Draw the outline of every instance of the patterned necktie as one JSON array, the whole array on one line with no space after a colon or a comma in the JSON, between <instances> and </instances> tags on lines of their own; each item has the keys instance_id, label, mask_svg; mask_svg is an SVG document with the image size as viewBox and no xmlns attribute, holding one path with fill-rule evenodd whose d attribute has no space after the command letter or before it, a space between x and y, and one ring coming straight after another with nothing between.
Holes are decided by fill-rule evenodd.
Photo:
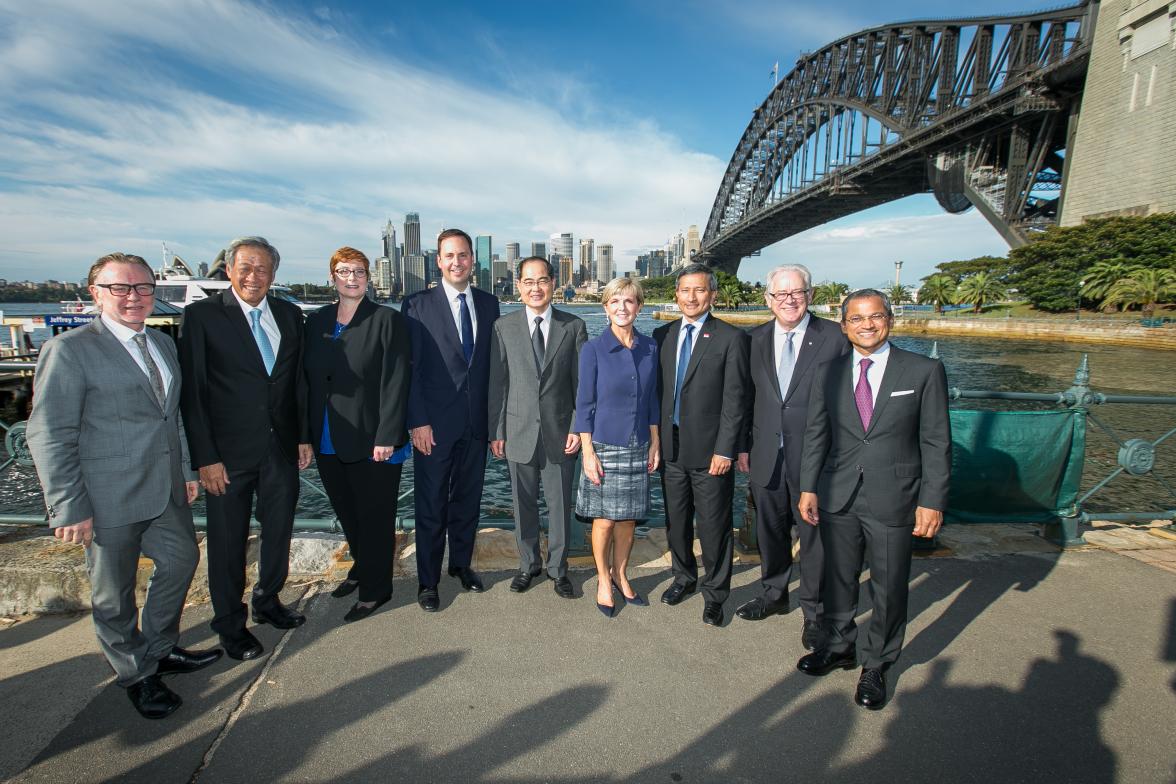
<instances>
[{"instance_id":1,"label":"patterned necktie","mask_svg":"<svg viewBox=\"0 0 1176 784\"><path fill-rule=\"evenodd\" d=\"M541 373L545 350L545 344L541 327L543 317L538 316L534 318L534 329L532 333L532 343L537 369Z\"/></svg>"},{"instance_id":2,"label":"patterned necktie","mask_svg":"<svg viewBox=\"0 0 1176 784\"><path fill-rule=\"evenodd\" d=\"M864 430L868 430L872 416L874 407L871 387L868 378L868 370L874 362L869 359L861 359L860 364L860 376L854 392L855 400Z\"/></svg>"},{"instance_id":3,"label":"patterned necktie","mask_svg":"<svg viewBox=\"0 0 1176 784\"><path fill-rule=\"evenodd\" d=\"M474 338L472 318L466 298L466 293L462 292L458 296L460 311L460 325L462 348L463 353L466 363L469 364L472 358L474 351Z\"/></svg>"},{"instance_id":4,"label":"patterned necktie","mask_svg":"<svg viewBox=\"0 0 1176 784\"><path fill-rule=\"evenodd\" d=\"M149 351L145 332L141 332L132 337L143 359L154 393L161 408L165 406L166 394L161 374Z\"/></svg>"},{"instance_id":5,"label":"patterned necktie","mask_svg":"<svg viewBox=\"0 0 1176 784\"><path fill-rule=\"evenodd\" d=\"M275 363L275 355L267 334L261 326L260 321L263 312L258 308L255 308L250 311L250 315L252 323L252 333L259 349L268 375L272 373Z\"/></svg>"},{"instance_id":6,"label":"patterned necktie","mask_svg":"<svg viewBox=\"0 0 1176 784\"><path fill-rule=\"evenodd\" d=\"M689 324L685 326L686 333L680 349L676 371L673 418L673 424L678 425L680 416L680 397L685 375L692 350L692 332L696 326Z\"/></svg>"},{"instance_id":7,"label":"patterned necktie","mask_svg":"<svg viewBox=\"0 0 1176 784\"><path fill-rule=\"evenodd\" d=\"M786 398L795 366L795 355L794 351L793 340L795 333L790 331L786 333L786 342L782 349L777 374L780 393L782 399Z\"/></svg>"}]
</instances>

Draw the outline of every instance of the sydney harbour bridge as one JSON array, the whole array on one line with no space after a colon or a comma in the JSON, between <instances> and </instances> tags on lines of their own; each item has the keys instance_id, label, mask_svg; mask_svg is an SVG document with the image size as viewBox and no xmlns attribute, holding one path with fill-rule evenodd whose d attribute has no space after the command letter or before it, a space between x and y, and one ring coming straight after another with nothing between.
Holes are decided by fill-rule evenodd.
<instances>
[{"instance_id":1,"label":"sydney harbour bridge","mask_svg":"<svg viewBox=\"0 0 1176 784\"><path fill-rule=\"evenodd\" d=\"M912 21L865 29L803 56L756 110L728 165L708 219L698 259L735 273L742 258L782 239L837 218L910 195L931 192L946 211L956 214L976 207L1012 247L1024 244L1033 233L1056 223L1067 172L1066 151L1072 141L1090 57L1095 5L1087 3L1025 15Z\"/></svg>"}]
</instances>

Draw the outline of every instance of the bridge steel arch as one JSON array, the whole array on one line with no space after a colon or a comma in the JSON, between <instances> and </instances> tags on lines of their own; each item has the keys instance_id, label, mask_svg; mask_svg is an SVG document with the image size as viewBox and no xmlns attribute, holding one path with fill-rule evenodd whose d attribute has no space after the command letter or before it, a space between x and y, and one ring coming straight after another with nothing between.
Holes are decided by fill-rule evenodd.
<instances>
[{"instance_id":1,"label":"bridge steel arch","mask_svg":"<svg viewBox=\"0 0 1176 784\"><path fill-rule=\"evenodd\" d=\"M932 191L947 212L963 212L975 205L1013 247L1024 243L1033 232L1055 223L1065 175L1065 153L1074 130L1088 61L1097 4L1085 2L1070 7L1016 16L904 22L864 30L802 57L756 110L727 167L707 223L698 259L735 273L741 259L774 242L839 217L909 195Z\"/></svg>"}]
</instances>

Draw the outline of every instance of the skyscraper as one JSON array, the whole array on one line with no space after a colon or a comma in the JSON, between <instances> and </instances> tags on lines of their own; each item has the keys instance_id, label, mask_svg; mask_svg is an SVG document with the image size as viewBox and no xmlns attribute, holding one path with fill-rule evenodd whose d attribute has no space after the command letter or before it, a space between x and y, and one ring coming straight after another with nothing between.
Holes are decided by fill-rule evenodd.
<instances>
[{"instance_id":1,"label":"skyscraper","mask_svg":"<svg viewBox=\"0 0 1176 784\"><path fill-rule=\"evenodd\" d=\"M585 284L590 281L597 280L594 252L594 240L590 238L580 240L580 258L579 256L581 283Z\"/></svg>"},{"instance_id":2,"label":"skyscraper","mask_svg":"<svg viewBox=\"0 0 1176 784\"><path fill-rule=\"evenodd\" d=\"M398 248L396 230L389 218L382 232L383 257L394 261Z\"/></svg>"},{"instance_id":3,"label":"skyscraper","mask_svg":"<svg viewBox=\"0 0 1176 784\"><path fill-rule=\"evenodd\" d=\"M565 288L574 285L573 270L573 260L570 256L558 257L558 270L559 288Z\"/></svg>"},{"instance_id":4,"label":"skyscraper","mask_svg":"<svg viewBox=\"0 0 1176 784\"><path fill-rule=\"evenodd\" d=\"M492 268L492 235L480 235L475 238L475 271L474 284L486 291L493 291L491 276Z\"/></svg>"},{"instance_id":5,"label":"skyscraper","mask_svg":"<svg viewBox=\"0 0 1176 784\"><path fill-rule=\"evenodd\" d=\"M421 255L421 245L420 222L418 213L407 213L405 217L404 230L404 251L405 255Z\"/></svg>"},{"instance_id":6,"label":"skyscraper","mask_svg":"<svg viewBox=\"0 0 1176 784\"><path fill-rule=\"evenodd\" d=\"M542 258L547 258L547 247L546 243L533 241L531 244L531 250L530 255Z\"/></svg>"},{"instance_id":7,"label":"skyscraper","mask_svg":"<svg viewBox=\"0 0 1176 784\"><path fill-rule=\"evenodd\" d=\"M687 264L693 260L693 256L697 253L701 246L699 230L698 225L691 225L687 230L684 247L684 258Z\"/></svg>"},{"instance_id":8,"label":"skyscraper","mask_svg":"<svg viewBox=\"0 0 1176 784\"><path fill-rule=\"evenodd\" d=\"M558 233L550 235L550 243L552 252L556 253L560 257L574 257L573 238L571 233Z\"/></svg>"},{"instance_id":9,"label":"skyscraper","mask_svg":"<svg viewBox=\"0 0 1176 784\"><path fill-rule=\"evenodd\" d=\"M403 295L406 296L424 290L426 286L425 279L425 256L419 254L406 254L404 258L404 270Z\"/></svg>"},{"instance_id":10,"label":"skyscraper","mask_svg":"<svg viewBox=\"0 0 1176 784\"><path fill-rule=\"evenodd\" d=\"M613 245L606 243L599 246L599 255L597 261L598 274L597 279L605 283L612 280L615 276L615 265L613 257Z\"/></svg>"}]
</instances>

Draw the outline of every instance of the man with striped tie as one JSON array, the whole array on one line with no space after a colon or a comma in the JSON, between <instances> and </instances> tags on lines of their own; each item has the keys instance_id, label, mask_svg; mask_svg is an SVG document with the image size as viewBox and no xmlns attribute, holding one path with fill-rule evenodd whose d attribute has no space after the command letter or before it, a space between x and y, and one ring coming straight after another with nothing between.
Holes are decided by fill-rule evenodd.
<instances>
[{"instance_id":1,"label":"man with striped tie","mask_svg":"<svg viewBox=\"0 0 1176 784\"><path fill-rule=\"evenodd\" d=\"M257 580L251 598L253 621L287 629L302 625L305 617L282 604L278 596L287 578L290 540L299 487L297 471L309 465L311 454L300 365L303 340L303 315L295 305L267 295L281 260L278 251L261 236L235 239L225 252L226 265L232 287L185 308L179 342L183 382L181 403L192 462L207 493L207 557L209 588L214 610L212 625L229 656L239 660L255 659L264 652L261 643L246 628L246 608L242 601L245 586L246 549L255 497L261 538Z\"/></svg>"}]
</instances>

